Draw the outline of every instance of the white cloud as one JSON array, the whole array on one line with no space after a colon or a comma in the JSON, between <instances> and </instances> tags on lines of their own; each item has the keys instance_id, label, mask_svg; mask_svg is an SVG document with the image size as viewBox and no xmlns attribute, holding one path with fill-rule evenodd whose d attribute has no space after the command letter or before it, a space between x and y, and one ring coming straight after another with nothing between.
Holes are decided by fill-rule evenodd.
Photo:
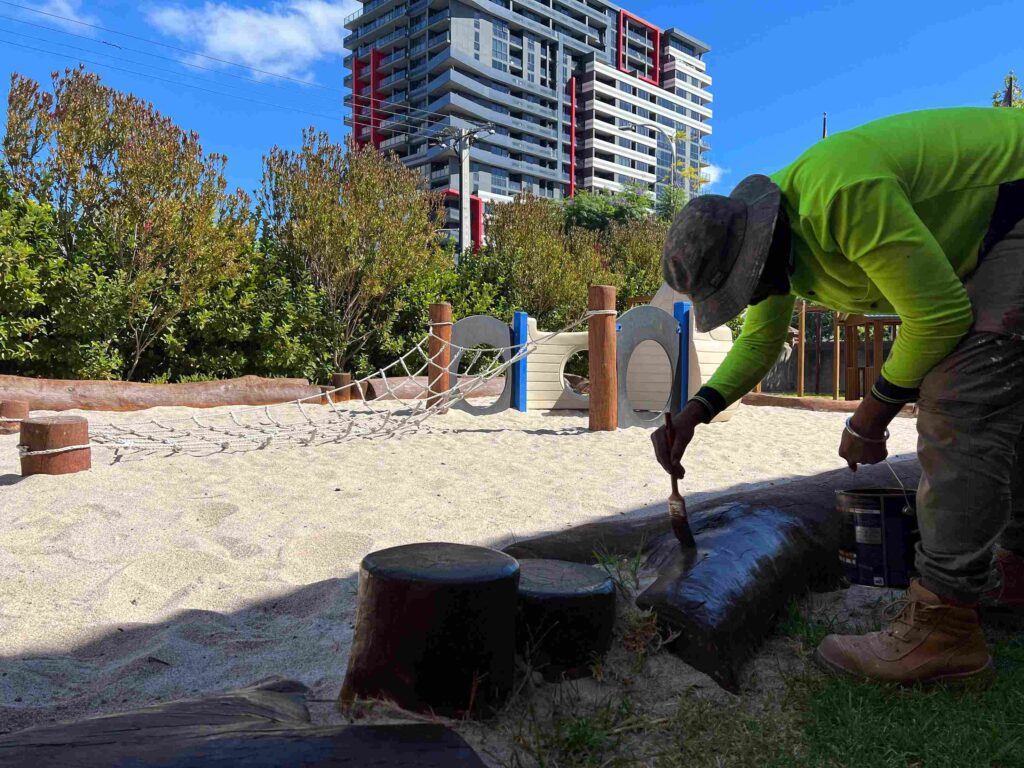
<instances>
[{"instance_id":1,"label":"white cloud","mask_svg":"<svg viewBox=\"0 0 1024 768\"><path fill-rule=\"evenodd\" d=\"M709 191L711 187L719 183L729 172L729 170L713 164L710 164L701 170L702 174L707 181L704 187L705 191Z\"/></svg>"},{"instance_id":2,"label":"white cloud","mask_svg":"<svg viewBox=\"0 0 1024 768\"><path fill-rule=\"evenodd\" d=\"M66 29L81 33L86 29L81 24L95 24L99 22L95 17L83 12L81 8L82 4L81 0L45 0L36 9L46 14L51 14L50 19L53 23Z\"/></svg>"},{"instance_id":3,"label":"white cloud","mask_svg":"<svg viewBox=\"0 0 1024 768\"><path fill-rule=\"evenodd\" d=\"M360 6L358 0L331 2L324 0L290 0L265 7L231 5L226 2L207 2L202 7L167 6L149 11L148 20L161 32L188 44L207 56L231 61L276 74L312 80L310 66L325 58L342 56L345 52L343 41L348 32L343 27L344 19ZM209 59L203 59L204 66L210 66Z\"/></svg>"}]
</instances>

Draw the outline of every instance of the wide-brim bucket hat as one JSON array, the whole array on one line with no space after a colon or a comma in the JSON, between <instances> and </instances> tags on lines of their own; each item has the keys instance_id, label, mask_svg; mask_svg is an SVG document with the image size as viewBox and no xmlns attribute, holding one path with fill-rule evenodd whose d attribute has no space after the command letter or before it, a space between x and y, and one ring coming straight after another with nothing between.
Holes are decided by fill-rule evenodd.
<instances>
[{"instance_id":1,"label":"wide-brim bucket hat","mask_svg":"<svg viewBox=\"0 0 1024 768\"><path fill-rule=\"evenodd\" d=\"M738 316L750 302L767 260L780 208L781 189L765 175L751 175L746 178L727 196L707 194L694 198L676 215L668 233L662 256L662 269L665 280L673 289L690 297L693 304L695 328L701 332L707 332Z\"/></svg>"}]
</instances>

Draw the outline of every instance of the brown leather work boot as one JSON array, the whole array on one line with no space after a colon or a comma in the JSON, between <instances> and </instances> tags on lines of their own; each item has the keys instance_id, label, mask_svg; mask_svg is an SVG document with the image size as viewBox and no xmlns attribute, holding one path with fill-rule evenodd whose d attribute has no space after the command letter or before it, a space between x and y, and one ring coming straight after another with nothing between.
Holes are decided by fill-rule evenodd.
<instances>
[{"instance_id":1,"label":"brown leather work boot","mask_svg":"<svg viewBox=\"0 0 1024 768\"><path fill-rule=\"evenodd\" d=\"M1024 612L1024 557L997 546L994 554L993 563L994 570L997 577L997 587L983 595L979 607L985 611L997 611Z\"/></svg>"},{"instance_id":2,"label":"brown leather work boot","mask_svg":"<svg viewBox=\"0 0 1024 768\"><path fill-rule=\"evenodd\" d=\"M904 685L942 683L989 683L994 673L994 668L975 608L947 603L914 580L903 598L892 603L886 610L889 615L895 607L900 609L889 626L880 631L862 635L828 635L815 651L816 662L832 672L866 680Z\"/></svg>"}]
</instances>

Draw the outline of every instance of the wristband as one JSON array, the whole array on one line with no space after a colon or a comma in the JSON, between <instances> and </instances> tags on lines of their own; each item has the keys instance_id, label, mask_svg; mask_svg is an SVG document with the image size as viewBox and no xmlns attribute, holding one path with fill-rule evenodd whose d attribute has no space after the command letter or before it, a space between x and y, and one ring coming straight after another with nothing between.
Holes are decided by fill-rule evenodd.
<instances>
[{"instance_id":1,"label":"wristband","mask_svg":"<svg viewBox=\"0 0 1024 768\"><path fill-rule=\"evenodd\" d=\"M852 420L852 416L847 418L845 425L845 430L853 437L863 442L871 444L885 444L891 435L887 427L884 431L884 437L880 439L868 438L861 435L854 430L851 425Z\"/></svg>"}]
</instances>

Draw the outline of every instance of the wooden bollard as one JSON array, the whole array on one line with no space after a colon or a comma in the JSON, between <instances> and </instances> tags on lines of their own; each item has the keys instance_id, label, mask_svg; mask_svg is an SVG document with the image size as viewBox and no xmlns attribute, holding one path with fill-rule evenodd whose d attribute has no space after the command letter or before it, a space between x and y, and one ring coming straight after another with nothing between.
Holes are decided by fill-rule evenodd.
<instances>
[{"instance_id":1,"label":"wooden bollard","mask_svg":"<svg viewBox=\"0 0 1024 768\"><path fill-rule=\"evenodd\" d=\"M611 431L617 429L616 316L615 312L616 290L614 286L589 286L588 297L588 310L602 313L590 316L588 323L589 368L590 380L589 415L589 430L594 431Z\"/></svg>"},{"instance_id":2,"label":"wooden bollard","mask_svg":"<svg viewBox=\"0 0 1024 768\"><path fill-rule=\"evenodd\" d=\"M89 446L89 435L88 422L84 417L69 415L58 415L45 417L29 418L21 423L21 472L24 477L39 474L59 475L83 471L91 468L91 450Z\"/></svg>"},{"instance_id":3,"label":"wooden bollard","mask_svg":"<svg viewBox=\"0 0 1024 768\"><path fill-rule=\"evenodd\" d=\"M334 392L331 396L335 402L343 402L355 399L355 391L352 385L353 378L351 373L345 372L331 374L331 389L340 391Z\"/></svg>"},{"instance_id":4,"label":"wooden bollard","mask_svg":"<svg viewBox=\"0 0 1024 768\"><path fill-rule=\"evenodd\" d=\"M0 400L0 434L14 434L19 432L23 421L29 418L29 403L26 401L14 400Z\"/></svg>"},{"instance_id":5,"label":"wooden bollard","mask_svg":"<svg viewBox=\"0 0 1024 768\"><path fill-rule=\"evenodd\" d=\"M452 308L449 303L435 303L430 305L429 311L431 335L428 340L428 354L430 358L428 369L428 384L430 395L428 399L428 406L433 406L445 398L450 386L449 366L451 354ZM446 412L446 408L440 412Z\"/></svg>"},{"instance_id":6,"label":"wooden bollard","mask_svg":"<svg viewBox=\"0 0 1024 768\"><path fill-rule=\"evenodd\" d=\"M487 548L451 543L421 543L399 546L367 554L361 563L354 633L346 674L338 702L346 712L359 700L385 699L407 710L430 713L447 717L489 716L504 703L513 688L519 563L511 556Z\"/></svg>"}]
</instances>

